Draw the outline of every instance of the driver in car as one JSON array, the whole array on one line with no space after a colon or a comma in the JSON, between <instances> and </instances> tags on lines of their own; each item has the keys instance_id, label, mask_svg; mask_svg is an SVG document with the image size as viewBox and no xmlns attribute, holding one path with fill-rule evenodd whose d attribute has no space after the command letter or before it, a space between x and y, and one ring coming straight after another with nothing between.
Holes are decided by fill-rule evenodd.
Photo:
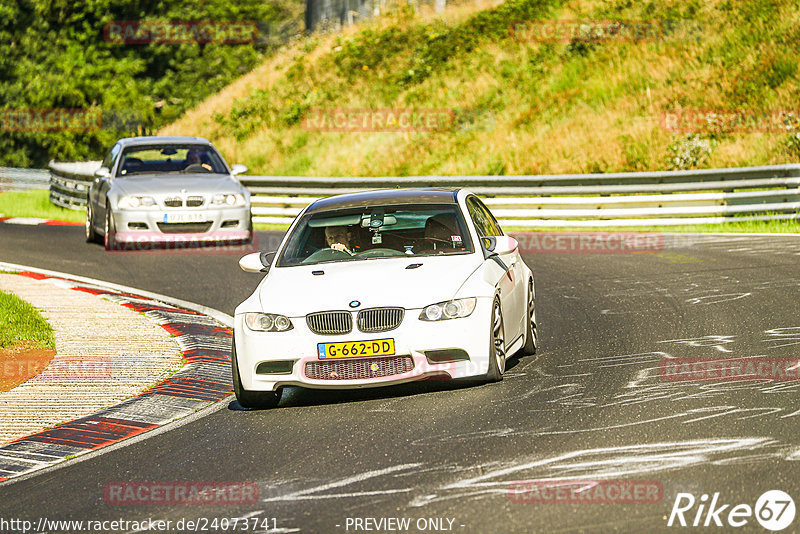
<instances>
[{"instance_id":1,"label":"driver in car","mask_svg":"<svg viewBox=\"0 0 800 534\"><path fill-rule=\"evenodd\" d=\"M326 242L331 249L344 252L352 256L356 253L352 250L358 248L354 242L353 236L351 231L348 227L342 226L327 226L325 229Z\"/></svg>"},{"instance_id":2,"label":"driver in car","mask_svg":"<svg viewBox=\"0 0 800 534\"><path fill-rule=\"evenodd\" d=\"M184 171L193 165L201 165L205 169L209 171L212 170L211 166L204 162L200 150L192 149L187 151L186 158L186 162L184 166Z\"/></svg>"}]
</instances>

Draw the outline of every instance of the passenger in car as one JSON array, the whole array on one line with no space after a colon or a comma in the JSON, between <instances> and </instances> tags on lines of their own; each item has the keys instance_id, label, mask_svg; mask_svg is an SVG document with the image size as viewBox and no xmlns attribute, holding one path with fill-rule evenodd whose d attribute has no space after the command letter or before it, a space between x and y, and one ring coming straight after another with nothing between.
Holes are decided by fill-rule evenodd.
<instances>
[{"instance_id":1,"label":"passenger in car","mask_svg":"<svg viewBox=\"0 0 800 534\"><path fill-rule=\"evenodd\" d=\"M426 222L425 227L425 248L428 250L452 249L462 246L462 242L453 239L457 237L460 238L456 229L458 225L454 214L442 213L429 218Z\"/></svg>"}]
</instances>

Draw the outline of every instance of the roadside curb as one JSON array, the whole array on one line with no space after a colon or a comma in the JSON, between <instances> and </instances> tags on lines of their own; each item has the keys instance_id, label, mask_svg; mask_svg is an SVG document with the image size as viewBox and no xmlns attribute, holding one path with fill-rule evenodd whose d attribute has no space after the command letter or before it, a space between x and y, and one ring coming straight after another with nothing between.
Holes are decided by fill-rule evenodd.
<instances>
[{"instance_id":1,"label":"roadside curb","mask_svg":"<svg viewBox=\"0 0 800 534\"><path fill-rule=\"evenodd\" d=\"M6 217L0 216L0 223L30 226L46 225L51 226L84 226L84 223L68 221L26 217Z\"/></svg>"},{"instance_id":2,"label":"roadside curb","mask_svg":"<svg viewBox=\"0 0 800 534\"><path fill-rule=\"evenodd\" d=\"M19 271L20 275L40 280L51 280L60 286L94 295L141 313L173 335L186 362L182 369L145 392L98 412L19 439L0 447L0 483L111 445L185 417L229 396L232 391L230 366L231 320L229 316L205 307L134 289L71 275L0 262L0 269Z\"/></svg>"}]
</instances>

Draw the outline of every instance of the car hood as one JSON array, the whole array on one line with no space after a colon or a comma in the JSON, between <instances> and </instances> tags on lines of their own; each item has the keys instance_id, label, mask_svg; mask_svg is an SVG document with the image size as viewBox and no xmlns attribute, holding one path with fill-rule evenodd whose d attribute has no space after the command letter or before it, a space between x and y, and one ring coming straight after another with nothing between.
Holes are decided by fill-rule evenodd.
<instances>
[{"instance_id":1,"label":"car hood","mask_svg":"<svg viewBox=\"0 0 800 534\"><path fill-rule=\"evenodd\" d=\"M263 312L283 314L292 317L300 317L312 312L330 310L348 310L350 301L358 300L361 304L358 309L388 306L397 306L409 309L419 308L452 298L467 279L481 264L475 254L442 257L418 257L386 258L347 262L323 263L314 265L273 268L266 277L259 288L259 298ZM419 268L407 269L408 265L417 263L422 264ZM324 271L322 275L314 275L312 271Z\"/></svg>"},{"instance_id":2,"label":"car hood","mask_svg":"<svg viewBox=\"0 0 800 534\"><path fill-rule=\"evenodd\" d=\"M242 187L236 180L226 175L209 176L208 174L188 174L184 175L162 175L150 177L146 175L128 178L115 178L114 186L121 193L127 195L165 194L179 192L184 188L188 194L197 193L228 192L241 191Z\"/></svg>"}]
</instances>

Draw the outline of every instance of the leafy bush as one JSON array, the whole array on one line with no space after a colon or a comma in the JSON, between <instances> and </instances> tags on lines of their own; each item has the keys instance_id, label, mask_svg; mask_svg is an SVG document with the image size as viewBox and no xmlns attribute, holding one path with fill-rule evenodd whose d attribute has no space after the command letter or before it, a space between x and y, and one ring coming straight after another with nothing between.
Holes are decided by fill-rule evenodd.
<instances>
[{"instance_id":1,"label":"leafy bush","mask_svg":"<svg viewBox=\"0 0 800 534\"><path fill-rule=\"evenodd\" d=\"M260 0L242 0L235 2L220 0L165 2L150 0L135 3L100 0L89 2L54 2L47 0L17 0L0 5L0 108L7 110L82 109L95 110L111 120L93 131L56 132L4 131L0 139L0 166L43 166L51 159L98 159L117 137L134 134L147 134L175 120L185 111L253 68L260 60L300 28L303 3L299 0L266 1ZM260 26L256 43L234 45L208 44L176 44L124 45L105 41L103 31L107 22L183 20L254 21ZM117 120L121 114L134 120Z\"/></svg>"},{"instance_id":2,"label":"leafy bush","mask_svg":"<svg viewBox=\"0 0 800 534\"><path fill-rule=\"evenodd\" d=\"M682 139L679 139L670 144L668 148L669 155L667 161L668 167L672 170L686 170L700 166L712 154L712 146L711 141L696 134L691 134Z\"/></svg>"}]
</instances>

